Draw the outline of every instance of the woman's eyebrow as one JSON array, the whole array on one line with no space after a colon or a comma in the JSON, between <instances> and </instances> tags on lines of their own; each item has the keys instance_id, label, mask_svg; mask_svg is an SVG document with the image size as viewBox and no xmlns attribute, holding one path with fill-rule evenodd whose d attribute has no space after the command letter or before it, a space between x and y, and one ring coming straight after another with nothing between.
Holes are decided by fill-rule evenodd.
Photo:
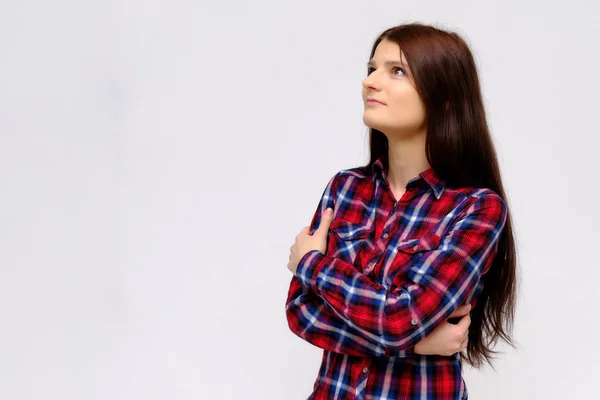
<instances>
[{"instance_id":1,"label":"woman's eyebrow","mask_svg":"<svg viewBox=\"0 0 600 400\"><path fill-rule=\"evenodd\" d=\"M392 60L388 60L384 62L384 65L388 66L393 65L398 65L405 66L404 62ZM367 67L371 67L376 65L376 63L372 60L371 60L367 63Z\"/></svg>"}]
</instances>

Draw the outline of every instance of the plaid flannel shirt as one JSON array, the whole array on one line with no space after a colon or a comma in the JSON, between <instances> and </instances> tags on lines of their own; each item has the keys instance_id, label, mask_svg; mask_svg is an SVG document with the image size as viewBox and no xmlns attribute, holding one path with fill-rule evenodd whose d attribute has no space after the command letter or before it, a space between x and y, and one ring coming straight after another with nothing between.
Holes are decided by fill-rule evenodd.
<instances>
[{"instance_id":1,"label":"plaid flannel shirt","mask_svg":"<svg viewBox=\"0 0 600 400\"><path fill-rule=\"evenodd\" d=\"M387 181L384 155L374 163L372 169L355 168L343 170L334 175L327 184L312 220L310 230L311 235L319 227L322 213L330 206L334 211L334 218L329 229L326 254L314 249L303 256L291 281L286 302L286 315L289 327L299 337L324 350L320 368L309 399L333 400L338 399L468 399L468 394L462 375L462 361L459 352L452 356L420 355L414 352L414 346L445 320L460 304L471 303L475 308L477 295L482 289L482 278L496 255L498 242L506 220L507 206L498 194L487 188L448 188L431 167L409 181L405 193L399 201L394 198Z\"/></svg>"}]
</instances>

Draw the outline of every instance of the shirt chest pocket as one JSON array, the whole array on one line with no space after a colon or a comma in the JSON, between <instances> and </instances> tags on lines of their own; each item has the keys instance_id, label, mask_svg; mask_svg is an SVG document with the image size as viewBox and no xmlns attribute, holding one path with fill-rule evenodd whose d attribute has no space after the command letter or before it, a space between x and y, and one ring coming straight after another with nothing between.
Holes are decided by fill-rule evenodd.
<instances>
[{"instance_id":1,"label":"shirt chest pocket","mask_svg":"<svg viewBox=\"0 0 600 400\"><path fill-rule=\"evenodd\" d=\"M441 237L433 233L429 233L419 238L406 239L397 243L394 249L394 257L391 264L389 272L385 274L384 284L389 288L393 284L398 286L407 279L407 273L410 269L419 265L419 262L423 255L429 251L437 249L441 243Z\"/></svg>"},{"instance_id":2,"label":"shirt chest pocket","mask_svg":"<svg viewBox=\"0 0 600 400\"><path fill-rule=\"evenodd\" d=\"M417 254L421 253L426 251L435 249L439 247L441 241L441 237L436 234L432 233L428 233L420 238L408 239L398 242L395 251L410 255Z\"/></svg>"},{"instance_id":3,"label":"shirt chest pocket","mask_svg":"<svg viewBox=\"0 0 600 400\"><path fill-rule=\"evenodd\" d=\"M373 231L373 224L362 224L338 218L333 220L329 228L329 235L328 252L334 257L339 257L352 264L353 264L359 251L368 241Z\"/></svg>"}]
</instances>

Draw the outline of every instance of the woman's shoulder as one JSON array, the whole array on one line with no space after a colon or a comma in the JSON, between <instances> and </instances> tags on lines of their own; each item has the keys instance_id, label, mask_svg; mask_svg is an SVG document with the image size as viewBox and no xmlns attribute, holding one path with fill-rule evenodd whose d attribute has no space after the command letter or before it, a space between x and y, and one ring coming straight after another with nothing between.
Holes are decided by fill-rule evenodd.
<instances>
[{"instance_id":1,"label":"woman's shoulder","mask_svg":"<svg viewBox=\"0 0 600 400\"><path fill-rule=\"evenodd\" d=\"M366 179L372 177L372 170L371 172L367 166L363 166L347 168L338 171L335 176L337 179L341 179L345 180L350 179L359 180Z\"/></svg>"},{"instance_id":2,"label":"woman's shoulder","mask_svg":"<svg viewBox=\"0 0 600 400\"><path fill-rule=\"evenodd\" d=\"M492 189L487 187L474 187L476 186L458 187L459 188L446 186L445 190L450 193L452 193L469 198L473 200L476 200L484 197L489 199L493 198L502 199L498 193Z\"/></svg>"},{"instance_id":3,"label":"woman's shoulder","mask_svg":"<svg viewBox=\"0 0 600 400\"><path fill-rule=\"evenodd\" d=\"M451 195L448 197L456 199L456 202L460 203L464 209L487 207L492 207L506 210L508 207L507 201L493 189L486 187L472 187L450 188L446 187L446 195Z\"/></svg>"},{"instance_id":4,"label":"woman's shoulder","mask_svg":"<svg viewBox=\"0 0 600 400\"><path fill-rule=\"evenodd\" d=\"M327 186L336 193L338 188L348 188L350 184L350 186L359 184L372 176L369 172L368 168L362 167L352 167L339 170L331 177Z\"/></svg>"},{"instance_id":5,"label":"woman's shoulder","mask_svg":"<svg viewBox=\"0 0 600 400\"><path fill-rule=\"evenodd\" d=\"M339 170L332 176L330 178L325 189L325 193L330 193L337 195L339 188L344 188L348 190L350 186L357 185L364 181L371 176L369 173L368 168L362 167L353 167Z\"/></svg>"}]
</instances>

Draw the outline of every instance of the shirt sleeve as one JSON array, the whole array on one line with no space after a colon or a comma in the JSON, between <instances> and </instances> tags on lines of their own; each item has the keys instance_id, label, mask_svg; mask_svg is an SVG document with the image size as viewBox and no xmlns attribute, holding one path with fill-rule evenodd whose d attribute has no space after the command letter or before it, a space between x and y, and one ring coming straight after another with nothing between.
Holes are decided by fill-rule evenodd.
<instances>
[{"instance_id":1,"label":"shirt sleeve","mask_svg":"<svg viewBox=\"0 0 600 400\"><path fill-rule=\"evenodd\" d=\"M289 288L286 303L286 316L289 327L294 334L317 347L334 352L358 356L380 356L409 357L415 354L412 348L408 346L401 350L386 347L377 332L370 329L364 329L354 323L352 319L345 318L343 314L339 314L327 304L325 300L309 288L301 283L297 276L293 276ZM322 213L329 207L335 210L335 190L337 173L328 183L322 195L311 222L310 229L310 235L319 227Z\"/></svg>"},{"instance_id":2,"label":"shirt sleeve","mask_svg":"<svg viewBox=\"0 0 600 400\"><path fill-rule=\"evenodd\" d=\"M506 220L507 208L501 197L491 190L484 195L477 197L461 213L441 240L438 248L426 251L415 265L408 269L405 276L396 285L394 281L389 289L374 282L351 265L340 259L329 256L317 250L310 251L301 258L296 271L296 276L302 285L316 293L335 314L342 317L347 323L355 325L362 331L369 332L379 338L380 346L398 352L411 348L430 333L459 306L472 298L481 287L481 280L496 255L498 242Z\"/></svg>"}]
</instances>

